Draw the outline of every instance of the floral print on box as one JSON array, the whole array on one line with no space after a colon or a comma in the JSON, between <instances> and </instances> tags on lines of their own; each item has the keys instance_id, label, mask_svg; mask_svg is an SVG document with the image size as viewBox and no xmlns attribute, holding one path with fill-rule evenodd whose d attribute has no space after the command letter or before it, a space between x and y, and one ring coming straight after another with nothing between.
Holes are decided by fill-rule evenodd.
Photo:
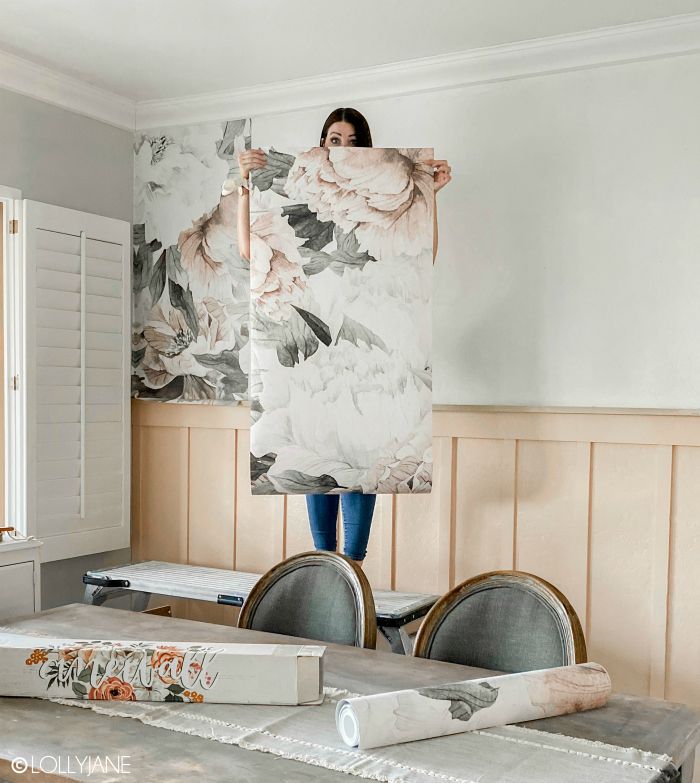
<instances>
[{"instance_id":1,"label":"floral print on box","mask_svg":"<svg viewBox=\"0 0 700 783\"><path fill-rule=\"evenodd\" d=\"M36 667L38 677L45 682L47 691L53 688L57 693L80 699L122 701L140 701L203 702L205 696L196 689L205 690L212 687L216 677L203 668L216 657L203 646L190 645L185 649L170 645L157 646L136 642L130 643L128 647L117 642L110 645L98 641L82 643L73 647L36 648L25 661L26 666Z\"/></svg>"},{"instance_id":2,"label":"floral print on box","mask_svg":"<svg viewBox=\"0 0 700 783\"><path fill-rule=\"evenodd\" d=\"M434 198L431 149L317 148L301 151L267 149L267 166L253 172L251 200L251 485L253 494L370 493L430 493L432 468L431 300Z\"/></svg>"},{"instance_id":3,"label":"floral print on box","mask_svg":"<svg viewBox=\"0 0 700 783\"><path fill-rule=\"evenodd\" d=\"M250 120L235 120L138 132L135 142L135 206L132 283L133 315L132 342L132 392L135 397L175 402L228 403L247 398L249 269L238 253L236 232L237 192L233 186L222 189L222 181L236 179L238 151L250 146Z\"/></svg>"}]
</instances>

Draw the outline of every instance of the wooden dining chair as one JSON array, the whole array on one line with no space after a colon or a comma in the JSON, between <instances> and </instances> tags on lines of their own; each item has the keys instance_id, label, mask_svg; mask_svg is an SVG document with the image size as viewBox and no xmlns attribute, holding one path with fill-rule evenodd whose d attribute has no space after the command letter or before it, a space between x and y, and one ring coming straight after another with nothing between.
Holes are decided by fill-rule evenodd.
<instances>
[{"instance_id":1,"label":"wooden dining chair","mask_svg":"<svg viewBox=\"0 0 700 783\"><path fill-rule=\"evenodd\" d=\"M316 551L295 555L276 565L260 578L251 591L240 612L238 627L372 649L376 646L377 628L374 599L367 578L357 564L340 554L322 551Z\"/></svg>"},{"instance_id":2,"label":"wooden dining chair","mask_svg":"<svg viewBox=\"0 0 700 783\"><path fill-rule=\"evenodd\" d=\"M505 672L521 672L585 662L587 658L586 645L578 616L566 597L553 585L534 575L517 571L494 571L477 576L458 585L439 599L425 617L416 637L413 656L456 663Z\"/></svg>"}]
</instances>

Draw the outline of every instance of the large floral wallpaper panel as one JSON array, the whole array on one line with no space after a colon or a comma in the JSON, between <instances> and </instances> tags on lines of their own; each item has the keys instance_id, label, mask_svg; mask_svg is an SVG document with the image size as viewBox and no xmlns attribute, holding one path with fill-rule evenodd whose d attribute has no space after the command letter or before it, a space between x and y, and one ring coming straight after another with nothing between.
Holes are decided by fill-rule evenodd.
<instances>
[{"instance_id":1,"label":"large floral wallpaper panel","mask_svg":"<svg viewBox=\"0 0 700 783\"><path fill-rule=\"evenodd\" d=\"M251 486L253 494L376 493L425 493L431 491L432 465L431 299L434 196L430 149L318 148L305 150L267 149L267 166L253 172L251 200L251 319L250 378L251 422Z\"/></svg>"},{"instance_id":2,"label":"large floral wallpaper panel","mask_svg":"<svg viewBox=\"0 0 700 783\"><path fill-rule=\"evenodd\" d=\"M249 265L238 254L236 225L238 196L235 186L238 151L250 147L250 120L244 119L144 130L135 135L135 211L133 237L132 302L132 396L171 402L206 403L229 403L248 398L248 349Z\"/></svg>"}]
</instances>

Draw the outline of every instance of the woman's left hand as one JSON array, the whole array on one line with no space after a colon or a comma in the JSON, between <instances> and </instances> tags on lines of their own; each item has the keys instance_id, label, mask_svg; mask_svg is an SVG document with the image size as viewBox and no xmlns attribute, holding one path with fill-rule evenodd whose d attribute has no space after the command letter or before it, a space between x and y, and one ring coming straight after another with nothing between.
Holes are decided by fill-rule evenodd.
<instances>
[{"instance_id":1,"label":"woman's left hand","mask_svg":"<svg viewBox=\"0 0 700 783\"><path fill-rule=\"evenodd\" d=\"M436 193L452 180L451 173L451 168L449 165L447 160L432 160L427 162L434 167L434 171L433 175L434 181L434 189Z\"/></svg>"}]
</instances>

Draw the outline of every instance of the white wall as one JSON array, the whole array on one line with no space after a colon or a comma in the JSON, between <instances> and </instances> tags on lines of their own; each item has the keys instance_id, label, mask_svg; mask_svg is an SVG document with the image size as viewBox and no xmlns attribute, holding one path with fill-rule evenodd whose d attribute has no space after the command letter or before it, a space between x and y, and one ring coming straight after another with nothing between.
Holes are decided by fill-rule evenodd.
<instances>
[{"instance_id":1,"label":"white wall","mask_svg":"<svg viewBox=\"0 0 700 783\"><path fill-rule=\"evenodd\" d=\"M454 180L439 196L440 248L434 276L434 386L436 403L691 408L700 408L700 310L695 303L700 286L700 144L700 55L687 55L373 101L353 102L340 96L336 105L354 105L368 116L376 146L431 146L452 165ZM253 119L253 145L315 145L329 107Z\"/></svg>"}]
</instances>

